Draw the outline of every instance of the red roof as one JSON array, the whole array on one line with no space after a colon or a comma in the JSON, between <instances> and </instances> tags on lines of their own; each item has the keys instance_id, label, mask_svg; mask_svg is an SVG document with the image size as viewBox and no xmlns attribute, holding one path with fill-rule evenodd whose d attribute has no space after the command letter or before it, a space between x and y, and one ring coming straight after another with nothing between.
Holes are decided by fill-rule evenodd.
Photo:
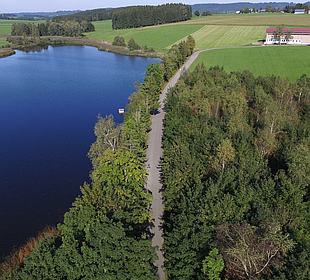
<instances>
[{"instance_id":1,"label":"red roof","mask_svg":"<svg viewBox=\"0 0 310 280\"><path fill-rule=\"evenodd\" d=\"M282 31L285 33L291 33L297 35L310 35L310 28L282 28ZM279 28L267 28L266 31L266 33L271 34L275 33L278 29Z\"/></svg>"}]
</instances>

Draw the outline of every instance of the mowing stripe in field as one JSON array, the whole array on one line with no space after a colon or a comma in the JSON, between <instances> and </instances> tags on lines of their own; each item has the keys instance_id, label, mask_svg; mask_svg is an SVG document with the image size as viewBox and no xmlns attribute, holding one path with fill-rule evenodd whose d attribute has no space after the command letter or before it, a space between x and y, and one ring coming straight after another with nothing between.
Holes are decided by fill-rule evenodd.
<instances>
[{"instance_id":1,"label":"mowing stripe in field","mask_svg":"<svg viewBox=\"0 0 310 280\"><path fill-rule=\"evenodd\" d=\"M310 75L310 60L305 58L310 57L310 47L302 46L304 47L282 46L271 46L269 47L264 46L260 47L250 47L212 50L201 53L191 69L192 71L196 65L203 62L207 67L216 66L223 66L225 70L230 71L248 70L252 72L256 75L266 76L269 75L276 75L287 78L291 80L295 80L304 74Z\"/></svg>"},{"instance_id":2,"label":"mowing stripe in field","mask_svg":"<svg viewBox=\"0 0 310 280\"><path fill-rule=\"evenodd\" d=\"M196 46L198 49L219 48L225 47L244 46L253 44L265 38L265 34L266 26L233 26L211 25L206 25L201 28L192 34L196 42ZM187 39L184 36L180 41Z\"/></svg>"},{"instance_id":3,"label":"mowing stripe in field","mask_svg":"<svg viewBox=\"0 0 310 280\"><path fill-rule=\"evenodd\" d=\"M208 25L195 32L193 36L199 49L214 48L233 46L240 46L249 45L255 43L260 40L264 40L266 27L262 26L226 26L212 25Z\"/></svg>"}]
</instances>

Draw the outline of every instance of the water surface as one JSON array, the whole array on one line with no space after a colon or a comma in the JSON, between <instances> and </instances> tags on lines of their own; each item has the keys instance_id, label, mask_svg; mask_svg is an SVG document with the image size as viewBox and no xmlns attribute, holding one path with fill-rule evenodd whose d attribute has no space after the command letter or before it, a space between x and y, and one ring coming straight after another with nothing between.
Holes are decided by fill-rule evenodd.
<instances>
[{"instance_id":1,"label":"water surface","mask_svg":"<svg viewBox=\"0 0 310 280\"><path fill-rule=\"evenodd\" d=\"M113 114L118 122L122 121L116 110L127 105L129 95L133 92L136 81L142 81L148 64L159 61L155 59L123 56L105 52L100 52L91 47L50 47L46 50L27 53L18 51L16 55L0 60L0 256L6 254L14 247L18 246L45 226L49 224L53 225L61 221L63 215L79 192L79 187L88 177L90 165L86 155L90 145L94 140L93 130L98 114L105 115Z\"/></svg>"}]
</instances>

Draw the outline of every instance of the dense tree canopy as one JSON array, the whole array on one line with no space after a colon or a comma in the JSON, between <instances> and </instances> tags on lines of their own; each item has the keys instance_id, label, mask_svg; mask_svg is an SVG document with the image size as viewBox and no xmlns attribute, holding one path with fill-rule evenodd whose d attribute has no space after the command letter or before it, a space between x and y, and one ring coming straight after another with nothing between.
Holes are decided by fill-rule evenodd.
<instances>
[{"instance_id":1,"label":"dense tree canopy","mask_svg":"<svg viewBox=\"0 0 310 280\"><path fill-rule=\"evenodd\" d=\"M44 36L68 36L72 37L81 36L85 32L91 32L95 30L94 26L91 22L85 21L77 22L79 21L65 21L61 22L49 21L45 23L29 23L17 22L12 25L11 36L31 36L35 37Z\"/></svg>"},{"instance_id":2,"label":"dense tree canopy","mask_svg":"<svg viewBox=\"0 0 310 280\"><path fill-rule=\"evenodd\" d=\"M193 73L187 74L169 94L166 107L167 113L165 121L163 173L165 208L165 246L166 267L169 279L189 280L198 279L264 279L273 280L310 279L309 257L310 243L309 197L310 171L310 96L309 91L310 79L304 75L296 83L275 77L255 77L249 72L227 74L220 68L207 69L203 66L198 66Z\"/></svg>"},{"instance_id":3,"label":"dense tree canopy","mask_svg":"<svg viewBox=\"0 0 310 280\"><path fill-rule=\"evenodd\" d=\"M104 9L98 9L88 10L72 14L73 15L59 16L54 18L54 20L59 21L97 21L108 20L112 19L112 13L114 9L110 8L106 8Z\"/></svg>"},{"instance_id":4,"label":"dense tree canopy","mask_svg":"<svg viewBox=\"0 0 310 280\"><path fill-rule=\"evenodd\" d=\"M119 29L132 28L162 24L183 21L188 20L192 17L192 13L191 6L187 5L179 4L164 4L166 5L154 6L137 6L115 9L112 14L112 25L113 29Z\"/></svg>"}]
</instances>

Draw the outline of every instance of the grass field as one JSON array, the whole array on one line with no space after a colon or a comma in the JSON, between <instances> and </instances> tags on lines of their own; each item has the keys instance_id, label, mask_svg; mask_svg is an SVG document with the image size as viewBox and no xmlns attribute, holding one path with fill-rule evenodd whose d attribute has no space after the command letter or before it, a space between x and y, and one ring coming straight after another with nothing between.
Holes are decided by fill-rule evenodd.
<instances>
[{"instance_id":1,"label":"grass field","mask_svg":"<svg viewBox=\"0 0 310 280\"><path fill-rule=\"evenodd\" d=\"M156 26L140 28L131 29L113 30L111 21L103 21L99 22L94 22L95 27L96 31L91 33L86 34L88 38L98 39L112 42L115 36L123 36L127 41L131 38L135 39L136 42L142 46L146 46L151 47L157 50L163 50L169 47L169 46L190 34L191 34L198 30L204 26L203 24L194 24L190 25L186 24L173 24Z\"/></svg>"},{"instance_id":2,"label":"grass field","mask_svg":"<svg viewBox=\"0 0 310 280\"><path fill-rule=\"evenodd\" d=\"M256 47L214 50L208 51L201 54L193 65L192 70L198 63L203 63L209 67L218 65L223 66L226 71L248 70L252 72L256 75L260 75L264 76L271 75L278 75L293 80L297 79L303 74L310 74L310 60L305 58L310 58L310 47L274 46L268 47Z\"/></svg>"},{"instance_id":3,"label":"grass field","mask_svg":"<svg viewBox=\"0 0 310 280\"><path fill-rule=\"evenodd\" d=\"M4 20L0 20L0 47L9 43L6 41L6 37L10 34L11 30L12 21Z\"/></svg>"},{"instance_id":4,"label":"grass field","mask_svg":"<svg viewBox=\"0 0 310 280\"><path fill-rule=\"evenodd\" d=\"M95 22L96 32L86 34L88 37L112 42L115 36L119 35L124 37L127 41L131 38L135 39L142 46L146 45L159 51L168 49L172 45L192 34L195 38L198 49L243 46L255 43L259 40L265 39L265 29L269 26L276 26L280 25L291 26L310 26L310 15L276 14L268 14L237 15L233 14L225 15L215 15L204 17L195 17L190 21L143 28L116 30L112 29L111 21L107 21Z\"/></svg>"},{"instance_id":5,"label":"grass field","mask_svg":"<svg viewBox=\"0 0 310 280\"><path fill-rule=\"evenodd\" d=\"M298 27L299 26L310 26L310 15L305 14L305 15L284 14L276 13L268 13L264 14L246 14L238 15L234 14L220 15L215 15L204 17L194 18L187 24L199 24L218 25L251 26L276 26L281 25Z\"/></svg>"},{"instance_id":6,"label":"grass field","mask_svg":"<svg viewBox=\"0 0 310 280\"><path fill-rule=\"evenodd\" d=\"M94 22L96 31L85 35L90 38L112 42L115 36L119 35L124 37L127 41L131 38L135 39L141 46L153 47L157 51L165 51L172 45L192 34L195 38L198 49L243 46L252 44L264 38L265 34L265 28L269 26L285 25L286 26L310 26L310 15L276 14L271 14L267 13L265 14L237 15L236 14L220 15L215 15L204 17L194 17L191 21L148 27L131 29L113 30L111 20L106 21ZM5 39L10 32L12 21L0 20L0 46L6 44Z\"/></svg>"},{"instance_id":7,"label":"grass field","mask_svg":"<svg viewBox=\"0 0 310 280\"><path fill-rule=\"evenodd\" d=\"M196 47L200 49L213 48L235 46L242 46L249 45L255 43L260 40L264 39L266 26L234 26L212 25L205 25L205 26L192 34L196 42Z\"/></svg>"}]
</instances>

